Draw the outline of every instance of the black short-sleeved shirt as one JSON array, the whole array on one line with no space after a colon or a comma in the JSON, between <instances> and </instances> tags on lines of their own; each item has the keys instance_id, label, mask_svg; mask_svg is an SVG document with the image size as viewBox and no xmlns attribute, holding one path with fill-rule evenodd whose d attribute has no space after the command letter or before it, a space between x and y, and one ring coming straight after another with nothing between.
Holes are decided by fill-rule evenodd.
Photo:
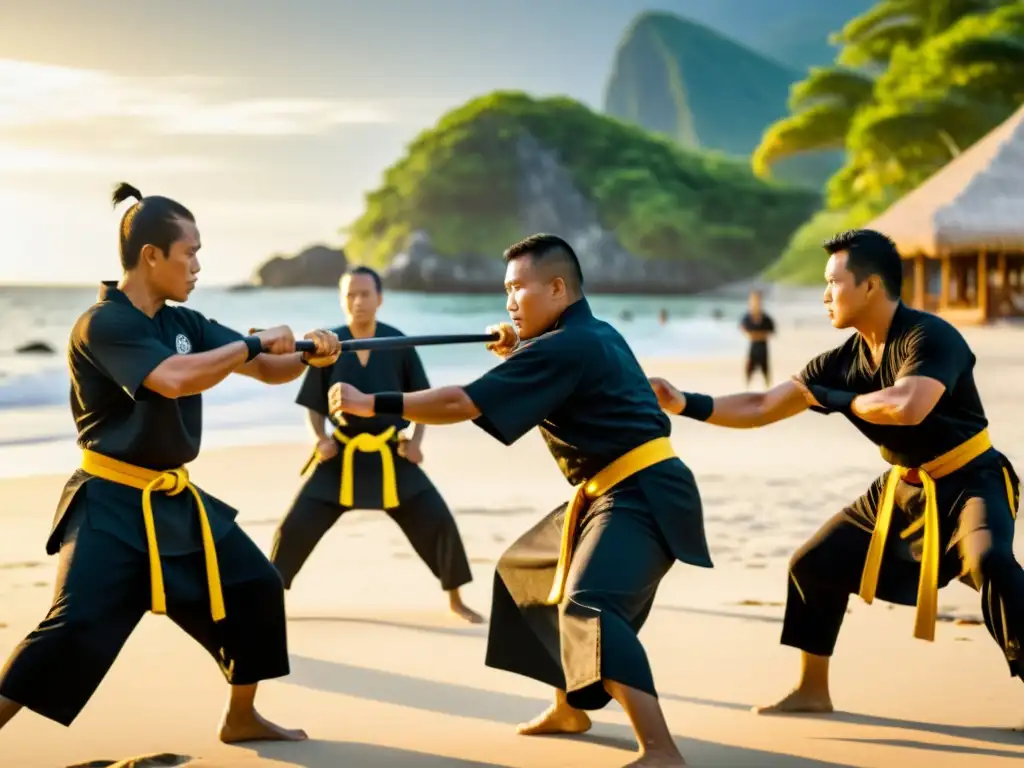
<instances>
[{"instance_id":1,"label":"black short-sleeved shirt","mask_svg":"<svg viewBox=\"0 0 1024 768\"><path fill-rule=\"evenodd\" d=\"M775 327L773 320L769 315L762 313L756 319L749 311L743 315L740 322L740 326L743 331L750 333L774 333ZM759 349L767 349L767 340L750 340L750 350Z\"/></svg>"},{"instance_id":2,"label":"black short-sleeved shirt","mask_svg":"<svg viewBox=\"0 0 1024 768\"><path fill-rule=\"evenodd\" d=\"M364 367L355 351L343 353L333 365L325 368L310 368L305 375L296 398L296 403L327 418L329 389L336 382L347 382L364 393L395 392L410 392L428 389L430 384L420 357L414 347L371 351ZM364 509L380 509L383 504L382 466L380 455L357 452L353 461L354 487L354 507ZM339 455L318 465L302 487L300 495L334 503L339 502L343 445L339 447ZM400 500L408 499L432 485L420 467L406 460L393 451L395 457L396 477ZM394 425L396 434L410 425L401 416L377 415L367 418L345 415L346 425L338 429L349 436L361 433L379 434ZM374 337L379 338L404 336L402 331L377 321ZM341 341L352 339L351 329L346 325L333 329Z\"/></svg>"},{"instance_id":3,"label":"black short-sleeved shirt","mask_svg":"<svg viewBox=\"0 0 1024 768\"><path fill-rule=\"evenodd\" d=\"M180 467L194 460L200 452L202 425L202 395L169 399L147 389L142 383L157 366L174 355L204 352L241 339L242 335L184 306L165 306L151 318L135 307L113 281L101 284L98 301L76 321L69 338L70 403L81 447L136 466L157 470ZM68 483L56 513L49 551L59 546L61 518L79 493L88 500L90 523L115 534L133 546L145 550L140 491L76 472ZM200 544L198 524L190 492L173 497L154 493L154 513L161 554L181 554L196 551ZM236 511L211 497L207 507L216 538L230 530Z\"/></svg>"},{"instance_id":4,"label":"black short-sleeved shirt","mask_svg":"<svg viewBox=\"0 0 1024 768\"><path fill-rule=\"evenodd\" d=\"M973 375L975 356L964 338L955 327L935 315L908 307L901 302L898 306L888 334L881 364L876 370L866 343L857 332L842 345L819 356L808 363L799 376L807 383L863 394L877 391L892 386L900 379L911 376L931 377L943 384L946 390L934 408L920 424L911 426L875 425L847 413L847 419L881 450L886 460L897 465L915 467L934 459L959 445L987 427L988 423Z\"/></svg>"},{"instance_id":5,"label":"black short-sleeved shirt","mask_svg":"<svg viewBox=\"0 0 1024 768\"><path fill-rule=\"evenodd\" d=\"M464 388L481 413L474 423L508 446L537 426L565 478L574 485L584 481L627 452L652 439L670 436L671 424L667 415L661 410L645 374L625 340L611 325L594 317L586 298L571 304L550 331L520 344L504 361ZM679 459L655 465L624 482L624 492L639 493L661 527L673 552L680 560L698 565L710 566L700 507L690 492L693 477Z\"/></svg>"}]
</instances>

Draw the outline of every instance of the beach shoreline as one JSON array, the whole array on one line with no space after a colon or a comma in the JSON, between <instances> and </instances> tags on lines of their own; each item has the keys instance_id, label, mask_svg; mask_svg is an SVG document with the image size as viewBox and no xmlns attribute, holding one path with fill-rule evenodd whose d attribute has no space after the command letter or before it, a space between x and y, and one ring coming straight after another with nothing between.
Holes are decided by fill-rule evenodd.
<instances>
[{"instance_id":1,"label":"beach shoreline","mask_svg":"<svg viewBox=\"0 0 1024 768\"><path fill-rule=\"evenodd\" d=\"M714 569L675 565L665 579L642 635L671 728L692 765L733 766L998 766L1024 760L1024 735L1009 730L1024 720L1024 686L1008 676L1005 661L981 624L978 595L956 583L941 592L936 643L913 640L913 609L852 600L833 669L836 717L757 718L748 709L784 694L796 679L797 653L778 644L789 556L807 537L886 468L877 451L840 418L807 413L766 429L739 431L673 418L673 442L700 485ZM214 733L226 690L218 670L204 652L163 617L146 616L87 709L68 730L25 711L0 733L0 766L45 768L160 751L193 756L204 766L618 766L628 762L634 746L624 715L615 704L594 715L594 733L575 739L517 738L513 726L542 710L551 695L543 686L483 666L487 627L467 626L448 616L443 593L396 526L380 511L355 511L344 516L319 545L287 595L292 674L263 685L258 702L267 717L309 730L311 741L292 745L220 745ZM452 508L467 547L475 580L463 590L469 605L488 615L494 563L507 546L570 492L535 430L507 449L470 424L426 428L424 466ZM0 645L6 655L43 616L49 604L58 561L42 551L58 495L76 457L71 453L35 470L46 474L1 478ZM300 481L298 473L311 448L307 438L283 436L280 441L207 448L190 469L196 483L239 509L240 524L265 553ZM996 445L1020 466L1024 463L1024 410L1015 387L1024 368L1016 329L999 327L964 331L979 358L977 374ZM648 374L665 376L685 389L719 394L742 390L742 359L644 358ZM771 348L776 379L796 373L810 357L842 341L844 333L818 327L787 330Z\"/></svg>"}]
</instances>

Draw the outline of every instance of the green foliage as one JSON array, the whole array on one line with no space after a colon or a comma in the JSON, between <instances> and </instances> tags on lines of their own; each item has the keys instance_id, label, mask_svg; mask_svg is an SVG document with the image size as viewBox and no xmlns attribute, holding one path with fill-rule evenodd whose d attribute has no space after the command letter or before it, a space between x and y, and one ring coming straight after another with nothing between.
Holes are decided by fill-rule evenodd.
<instances>
[{"instance_id":1,"label":"green foliage","mask_svg":"<svg viewBox=\"0 0 1024 768\"><path fill-rule=\"evenodd\" d=\"M815 72L792 93L793 114L770 128L754 156L754 171L764 177L774 161L841 142L846 148L847 161L829 181L826 194L829 211L816 216L796 234L781 261L768 272L774 275L816 274L821 258L813 242L823 228L835 221L866 223L920 184L1008 117L1024 102L1024 4L1007 0L885 0L849 22L835 40L845 46L837 59L844 67L863 67L856 71L872 83L869 91L835 69Z\"/></svg>"},{"instance_id":2,"label":"green foliage","mask_svg":"<svg viewBox=\"0 0 1024 768\"><path fill-rule=\"evenodd\" d=\"M915 49L901 48L894 52L887 71L878 78L872 102L864 106L853 119L847 138L848 162L829 183L829 205L835 208L856 207L868 214L880 212L921 183L1011 115L1024 100L1024 5L1014 4L983 15L968 16Z\"/></svg>"},{"instance_id":3,"label":"green foliage","mask_svg":"<svg viewBox=\"0 0 1024 768\"><path fill-rule=\"evenodd\" d=\"M993 9L1008 5L1006 0L883 0L848 22L832 39L841 47L835 67L812 69L805 80L794 86L790 101L790 115L768 127L752 157L755 172L764 179L780 161L829 148L850 148L850 137L861 113L884 101L887 76L897 61L912 59L915 66L930 63L944 66L951 62L930 51L931 42L962 22L974 21ZM879 200L886 195L883 189L896 172L891 165L886 172L861 183L875 186ZM833 191L860 173L847 167L832 179L830 187ZM902 67L900 77L916 78L913 68ZM833 205L844 206L832 195Z\"/></svg>"},{"instance_id":4,"label":"green foliage","mask_svg":"<svg viewBox=\"0 0 1024 768\"><path fill-rule=\"evenodd\" d=\"M521 172L518 158L520 139L528 136L558 157L579 191L593 203L601 226L615 233L624 248L645 259L707 259L723 277L755 274L775 257L794 229L821 203L817 194L754 178L746 164L722 156L690 152L623 122L593 113L582 104L566 98L534 99L522 93L499 92L474 100L444 116L435 127L422 133L410 144L407 155L387 170L381 187L367 195L365 212L351 225L345 251L353 262L385 266L417 228L427 231L438 254L451 257L499 254L508 244L525 235L520 225Z\"/></svg>"}]
</instances>

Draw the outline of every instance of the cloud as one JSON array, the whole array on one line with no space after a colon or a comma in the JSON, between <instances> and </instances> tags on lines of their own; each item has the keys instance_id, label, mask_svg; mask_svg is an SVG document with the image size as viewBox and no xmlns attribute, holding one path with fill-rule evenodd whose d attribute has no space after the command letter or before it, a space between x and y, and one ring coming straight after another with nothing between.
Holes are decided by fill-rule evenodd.
<instances>
[{"instance_id":1,"label":"cloud","mask_svg":"<svg viewBox=\"0 0 1024 768\"><path fill-rule=\"evenodd\" d=\"M206 136L282 136L323 134L344 125L393 123L399 120L398 112L379 103L325 99L293 98L231 98L225 94L231 84L215 78L187 77L130 77L103 71L54 66L0 58L0 130L38 127L107 126L114 131L138 130L152 134Z\"/></svg>"},{"instance_id":2,"label":"cloud","mask_svg":"<svg viewBox=\"0 0 1024 768\"><path fill-rule=\"evenodd\" d=\"M223 165L213 158L184 155L136 156L116 153L74 152L25 146L0 142L0 174L14 175L19 174L80 174L109 173L111 169L117 169L124 174L132 175L137 174L194 172L215 170Z\"/></svg>"}]
</instances>

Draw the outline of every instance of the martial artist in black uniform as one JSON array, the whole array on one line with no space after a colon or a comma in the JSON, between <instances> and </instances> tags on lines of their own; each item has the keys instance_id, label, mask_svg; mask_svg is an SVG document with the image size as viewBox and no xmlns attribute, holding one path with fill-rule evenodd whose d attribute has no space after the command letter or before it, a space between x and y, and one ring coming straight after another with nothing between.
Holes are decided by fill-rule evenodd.
<instances>
[{"instance_id":1,"label":"martial artist in black uniform","mask_svg":"<svg viewBox=\"0 0 1024 768\"><path fill-rule=\"evenodd\" d=\"M582 291L583 277L575 253L560 237L538 234L510 247L505 253L507 306L517 331L507 326L495 349L505 361L465 387L445 387L405 395L395 392L365 394L345 383L331 387L331 411L359 415L398 414L415 423L447 424L471 420L502 443L511 444L537 426L566 479L577 488L570 503L553 510L506 551L496 569L486 664L544 682L556 689L556 704L537 719L520 727L521 734L585 732L591 724L584 710L601 708L615 697L632 721L641 752L637 765L683 765L658 703L652 672L638 634L650 612L658 585L675 560L702 567L713 567L705 539L700 498L692 473L675 455L669 439L670 426L627 343L613 327L595 318Z\"/></svg>"},{"instance_id":2,"label":"martial artist in black uniform","mask_svg":"<svg viewBox=\"0 0 1024 768\"><path fill-rule=\"evenodd\" d=\"M842 233L824 245L829 254L824 298L833 326L857 330L841 345L813 359L796 378L763 394L749 393L720 397L682 393L660 378L650 380L665 410L721 426L745 428L762 426L810 409L823 413L840 413L877 447L891 469L879 476L861 497L835 515L792 557L782 643L802 650L803 669L797 689L762 712L832 712L827 670L851 594L858 594L869 603L877 596L893 603L917 606L915 637L933 640L939 588L958 578L980 592L986 627L1004 652L1011 674L1024 678L1024 661L1019 643L1024 636L1024 575L1012 552L1015 519L1020 497L1019 479L1006 457L993 447L987 430L988 422L973 376L975 357L962 335L948 322L932 314L907 307L900 300L903 265L891 240L869 229Z\"/></svg>"},{"instance_id":3,"label":"martial artist in black uniform","mask_svg":"<svg viewBox=\"0 0 1024 768\"><path fill-rule=\"evenodd\" d=\"M473 579L457 523L445 501L421 467L423 426L417 425L410 440L402 434L410 422L396 415L348 418L345 425L327 429L329 387L336 382L345 381L362 390L411 392L430 388L429 382L417 351L411 348L344 353L332 367L309 369L295 401L308 409L310 424L318 441L312 464L314 468L276 531L271 557L288 589L317 543L347 509L382 509L395 521L448 595L452 613L475 624L484 619L465 605L458 590ZM355 267L342 277L340 288L349 325L334 329L340 339L402 336L400 331L375 319L382 299L380 277L369 267Z\"/></svg>"},{"instance_id":4,"label":"martial artist in black uniform","mask_svg":"<svg viewBox=\"0 0 1024 768\"><path fill-rule=\"evenodd\" d=\"M283 588L275 568L235 522L235 509L191 484L185 466L200 454L203 392L236 372L274 384L297 378L310 365L331 365L341 349L331 331L313 331L318 358L294 353L294 335L284 326L246 337L183 306L167 306L166 301L185 302L196 282L200 243L194 217L185 207L164 197L143 197L135 188L122 183L114 193L115 205L131 196L138 200L123 216L119 235L123 281L102 284L98 301L79 318L70 335L71 406L83 455L82 466L69 479L58 505L46 550L61 556L54 601L46 618L15 650L0 675L0 726L24 707L69 727L101 682L145 611L167 615L210 653L231 685L230 701L220 728L220 739L230 742L258 739L299 740L307 737L301 730L287 730L262 718L252 707L258 681L289 674Z\"/></svg>"},{"instance_id":5,"label":"martial artist in black uniform","mask_svg":"<svg viewBox=\"0 0 1024 768\"><path fill-rule=\"evenodd\" d=\"M775 331L775 327L773 319L763 311L763 299L760 291L752 291L748 298L748 310L741 319L740 327L749 340L748 352L745 367L745 382L748 387L754 373L760 371L764 379L766 386L770 386L771 382L768 341Z\"/></svg>"}]
</instances>

